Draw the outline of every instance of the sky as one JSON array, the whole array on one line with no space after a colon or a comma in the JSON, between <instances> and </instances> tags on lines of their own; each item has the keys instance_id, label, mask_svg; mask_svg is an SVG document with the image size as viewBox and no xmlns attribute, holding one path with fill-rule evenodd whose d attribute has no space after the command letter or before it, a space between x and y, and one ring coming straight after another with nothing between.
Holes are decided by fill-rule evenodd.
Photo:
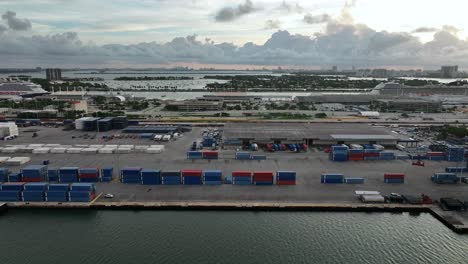
<instances>
[{"instance_id":1,"label":"sky","mask_svg":"<svg viewBox=\"0 0 468 264\"><path fill-rule=\"evenodd\" d=\"M178 66L232 68L288 67L293 68L328 68L334 65L344 69L353 67L408 69L413 68L434 69L444 65L458 65L462 68L468 68L468 20L465 13L468 8L468 1L464 0L203 0L32 0L0 0L0 68L27 67L133 67L137 68L167 66Z\"/></svg>"}]
</instances>

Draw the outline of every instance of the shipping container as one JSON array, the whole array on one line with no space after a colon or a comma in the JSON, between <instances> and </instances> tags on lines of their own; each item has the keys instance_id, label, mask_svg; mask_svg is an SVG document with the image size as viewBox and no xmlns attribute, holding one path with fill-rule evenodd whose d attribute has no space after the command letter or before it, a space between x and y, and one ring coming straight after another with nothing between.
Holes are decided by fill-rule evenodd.
<instances>
[{"instance_id":1,"label":"shipping container","mask_svg":"<svg viewBox=\"0 0 468 264\"><path fill-rule=\"evenodd\" d=\"M454 173L435 173L431 178L431 179L434 183L443 184L455 184L459 182L460 180L460 178Z\"/></svg>"},{"instance_id":2,"label":"shipping container","mask_svg":"<svg viewBox=\"0 0 468 264\"><path fill-rule=\"evenodd\" d=\"M364 178L356 177L346 177L344 181L346 182L344 183L351 184L364 184L365 181Z\"/></svg>"},{"instance_id":3,"label":"shipping container","mask_svg":"<svg viewBox=\"0 0 468 264\"><path fill-rule=\"evenodd\" d=\"M96 190L96 187L94 183L72 183L70 186L70 191L76 191L89 192L93 192L93 194Z\"/></svg>"},{"instance_id":4,"label":"shipping container","mask_svg":"<svg viewBox=\"0 0 468 264\"><path fill-rule=\"evenodd\" d=\"M27 202L41 202L45 201L44 191L28 191L26 190L22 192L22 201Z\"/></svg>"},{"instance_id":5,"label":"shipping container","mask_svg":"<svg viewBox=\"0 0 468 264\"><path fill-rule=\"evenodd\" d=\"M21 173L10 173L8 176L8 182L20 182L22 181L22 177ZM0 181L1 183L1 179Z\"/></svg>"},{"instance_id":6,"label":"shipping container","mask_svg":"<svg viewBox=\"0 0 468 264\"><path fill-rule=\"evenodd\" d=\"M328 184L338 184L343 183L344 179L344 178L343 174L337 173L325 173L321 175L321 183Z\"/></svg>"},{"instance_id":7,"label":"shipping container","mask_svg":"<svg viewBox=\"0 0 468 264\"><path fill-rule=\"evenodd\" d=\"M21 191L13 190L1 190L0 193L0 201L7 202L13 202L20 201L22 200L21 195Z\"/></svg>"},{"instance_id":8,"label":"shipping container","mask_svg":"<svg viewBox=\"0 0 468 264\"><path fill-rule=\"evenodd\" d=\"M68 191L47 191L45 194L45 201L50 202L67 202L68 200Z\"/></svg>"},{"instance_id":9,"label":"shipping container","mask_svg":"<svg viewBox=\"0 0 468 264\"><path fill-rule=\"evenodd\" d=\"M24 189L24 182L17 182L15 183L3 183L0 185L1 191L23 191Z\"/></svg>"},{"instance_id":10,"label":"shipping container","mask_svg":"<svg viewBox=\"0 0 468 264\"><path fill-rule=\"evenodd\" d=\"M188 151L187 154L187 159L190 160L199 159L203 159L203 152L199 151Z\"/></svg>"},{"instance_id":11,"label":"shipping container","mask_svg":"<svg viewBox=\"0 0 468 264\"><path fill-rule=\"evenodd\" d=\"M250 152L236 152L235 155L235 159L238 160L250 160L252 159L251 154Z\"/></svg>"},{"instance_id":12,"label":"shipping container","mask_svg":"<svg viewBox=\"0 0 468 264\"><path fill-rule=\"evenodd\" d=\"M26 183L24 186L24 190L27 191L46 191L48 188L49 183L45 182L38 182L36 183Z\"/></svg>"},{"instance_id":13,"label":"shipping container","mask_svg":"<svg viewBox=\"0 0 468 264\"><path fill-rule=\"evenodd\" d=\"M141 172L141 183L144 185L157 185L161 184L161 170L145 169L144 168Z\"/></svg>"},{"instance_id":14,"label":"shipping container","mask_svg":"<svg viewBox=\"0 0 468 264\"><path fill-rule=\"evenodd\" d=\"M70 188L70 185L68 184L49 184L48 187L48 191L55 192L53 191L60 192L68 192Z\"/></svg>"},{"instance_id":15,"label":"shipping container","mask_svg":"<svg viewBox=\"0 0 468 264\"><path fill-rule=\"evenodd\" d=\"M363 203L383 203L385 202L385 198L381 195L361 195L360 198Z\"/></svg>"}]
</instances>

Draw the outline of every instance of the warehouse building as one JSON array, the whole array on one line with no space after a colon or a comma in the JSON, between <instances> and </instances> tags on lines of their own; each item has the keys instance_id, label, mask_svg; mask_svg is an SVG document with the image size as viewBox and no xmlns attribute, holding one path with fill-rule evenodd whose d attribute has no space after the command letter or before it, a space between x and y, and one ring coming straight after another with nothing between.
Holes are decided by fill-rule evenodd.
<instances>
[{"instance_id":1,"label":"warehouse building","mask_svg":"<svg viewBox=\"0 0 468 264\"><path fill-rule=\"evenodd\" d=\"M440 102L421 99L379 99L372 102L372 107L377 110L381 112L419 112L434 113L441 112L442 108L442 103Z\"/></svg>"},{"instance_id":2,"label":"warehouse building","mask_svg":"<svg viewBox=\"0 0 468 264\"><path fill-rule=\"evenodd\" d=\"M278 144L301 143L305 143L309 145L326 146L333 144L379 144L387 146L395 146L399 140L386 129L382 127L377 127L366 124L350 124L342 123L338 124L330 123L252 123L226 123L224 130L224 142L225 146L234 145L247 145L253 143L263 144L274 143Z\"/></svg>"},{"instance_id":3,"label":"warehouse building","mask_svg":"<svg viewBox=\"0 0 468 264\"><path fill-rule=\"evenodd\" d=\"M171 110L182 111L215 111L222 110L222 102L208 101L188 100L186 101L181 101L169 102L166 104L166 108Z\"/></svg>"}]
</instances>

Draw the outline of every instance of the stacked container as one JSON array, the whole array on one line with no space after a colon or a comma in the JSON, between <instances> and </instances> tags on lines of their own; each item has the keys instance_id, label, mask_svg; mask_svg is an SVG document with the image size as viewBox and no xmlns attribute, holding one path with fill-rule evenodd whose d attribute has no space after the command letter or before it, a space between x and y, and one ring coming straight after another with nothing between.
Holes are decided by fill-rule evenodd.
<instances>
[{"instance_id":1,"label":"stacked container","mask_svg":"<svg viewBox=\"0 0 468 264\"><path fill-rule=\"evenodd\" d=\"M24 186L24 190L22 193L22 200L25 202L40 202L45 201L45 192L48 188L49 183L43 182L36 182L34 183L26 183Z\"/></svg>"},{"instance_id":2,"label":"stacked container","mask_svg":"<svg viewBox=\"0 0 468 264\"><path fill-rule=\"evenodd\" d=\"M183 170L181 171L182 179L182 183L185 185L199 185L203 183L202 178L202 174L203 174L202 170Z\"/></svg>"},{"instance_id":3,"label":"stacked container","mask_svg":"<svg viewBox=\"0 0 468 264\"><path fill-rule=\"evenodd\" d=\"M266 155L253 155L251 156L252 160L265 160L267 159Z\"/></svg>"},{"instance_id":4,"label":"stacked container","mask_svg":"<svg viewBox=\"0 0 468 264\"><path fill-rule=\"evenodd\" d=\"M59 169L59 182L63 183L67 183L78 182L79 168L77 167L63 167Z\"/></svg>"},{"instance_id":5,"label":"stacked container","mask_svg":"<svg viewBox=\"0 0 468 264\"><path fill-rule=\"evenodd\" d=\"M141 183L144 185L157 185L161 184L161 170L145 169L144 168L141 172Z\"/></svg>"},{"instance_id":6,"label":"stacked container","mask_svg":"<svg viewBox=\"0 0 468 264\"><path fill-rule=\"evenodd\" d=\"M20 201L22 200L21 195L22 192L24 188L25 183L21 182L17 183L4 183L0 185L0 201L6 201L11 202Z\"/></svg>"},{"instance_id":7,"label":"stacked container","mask_svg":"<svg viewBox=\"0 0 468 264\"><path fill-rule=\"evenodd\" d=\"M218 159L218 152L216 151L203 151L202 153L203 159L216 160Z\"/></svg>"},{"instance_id":8,"label":"stacked container","mask_svg":"<svg viewBox=\"0 0 468 264\"><path fill-rule=\"evenodd\" d=\"M348 159L348 152L349 148L345 145L336 145L332 146L330 154L330 160L335 161L347 161Z\"/></svg>"},{"instance_id":9,"label":"stacked container","mask_svg":"<svg viewBox=\"0 0 468 264\"><path fill-rule=\"evenodd\" d=\"M109 117L108 117L97 121L97 127L99 132L106 132L112 129L112 122L113 118Z\"/></svg>"},{"instance_id":10,"label":"stacked container","mask_svg":"<svg viewBox=\"0 0 468 264\"><path fill-rule=\"evenodd\" d=\"M203 181L205 185L218 185L222 184L222 172L219 170L204 170L203 173Z\"/></svg>"},{"instance_id":11,"label":"stacked container","mask_svg":"<svg viewBox=\"0 0 468 264\"><path fill-rule=\"evenodd\" d=\"M460 178L455 175L457 174L451 173L435 173L431 178L431 180L435 183L441 184L445 184L458 183L460 180Z\"/></svg>"},{"instance_id":12,"label":"stacked container","mask_svg":"<svg viewBox=\"0 0 468 264\"><path fill-rule=\"evenodd\" d=\"M179 185L181 182L181 172L179 171L162 171L161 174L162 184L167 185Z\"/></svg>"},{"instance_id":13,"label":"stacked container","mask_svg":"<svg viewBox=\"0 0 468 264\"><path fill-rule=\"evenodd\" d=\"M9 168L0 168L0 182L8 182L8 177L10 173L8 169Z\"/></svg>"},{"instance_id":14,"label":"stacked container","mask_svg":"<svg viewBox=\"0 0 468 264\"><path fill-rule=\"evenodd\" d=\"M253 183L256 185L273 185L274 177L274 173L269 171L260 171L258 172L254 172L253 175Z\"/></svg>"},{"instance_id":15,"label":"stacked container","mask_svg":"<svg viewBox=\"0 0 468 264\"><path fill-rule=\"evenodd\" d=\"M446 172L451 173L464 172L468 172L468 168L466 167L447 167L445 170Z\"/></svg>"},{"instance_id":16,"label":"stacked container","mask_svg":"<svg viewBox=\"0 0 468 264\"><path fill-rule=\"evenodd\" d=\"M128 167L121 170L120 180L122 183L131 184L137 184L141 183L141 174L142 168L138 167Z\"/></svg>"},{"instance_id":17,"label":"stacked container","mask_svg":"<svg viewBox=\"0 0 468 264\"><path fill-rule=\"evenodd\" d=\"M45 181L47 178L47 166L45 165L31 165L21 169L22 179L23 182L38 182Z\"/></svg>"},{"instance_id":18,"label":"stacked container","mask_svg":"<svg viewBox=\"0 0 468 264\"><path fill-rule=\"evenodd\" d=\"M380 152L380 160L395 160L395 156L394 152L385 151L381 151L383 152Z\"/></svg>"},{"instance_id":19,"label":"stacked container","mask_svg":"<svg viewBox=\"0 0 468 264\"><path fill-rule=\"evenodd\" d=\"M431 160L440 161L445 160L445 156L444 152L427 152L426 156L427 156L429 160Z\"/></svg>"},{"instance_id":20,"label":"stacked container","mask_svg":"<svg viewBox=\"0 0 468 264\"><path fill-rule=\"evenodd\" d=\"M70 187L69 184L49 184L47 192L45 194L45 200L48 202L67 202L68 200L68 195Z\"/></svg>"},{"instance_id":21,"label":"stacked container","mask_svg":"<svg viewBox=\"0 0 468 264\"><path fill-rule=\"evenodd\" d=\"M121 116L117 117L114 117L112 121L112 128L115 129L123 129L127 127L128 127L128 120L126 116Z\"/></svg>"},{"instance_id":22,"label":"stacked container","mask_svg":"<svg viewBox=\"0 0 468 264\"><path fill-rule=\"evenodd\" d=\"M72 202L90 202L95 198L95 194L96 190L94 183L72 183L70 186L69 197L69 201Z\"/></svg>"},{"instance_id":23,"label":"stacked container","mask_svg":"<svg viewBox=\"0 0 468 264\"><path fill-rule=\"evenodd\" d=\"M252 173L249 171L233 171L232 174L232 184L237 185L248 185L252 184Z\"/></svg>"},{"instance_id":24,"label":"stacked container","mask_svg":"<svg viewBox=\"0 0 468 264\"><path fill-rule=\"evenodd\" d=\"M8 181L11 182L20 182L22 181L22 177L21 173L10 173L8 176Z\"/></svg>"},{"instance_id":25,"label":"stacked container","mask_svg":"<svg viewBox=\"0 0 468 264\"><path fill-rule=\"evenodd\" d=\"M113 168L111 167L106 167L101 169L101 181L104 182L111 182L113 178Z\"/></svg>"},{"instance_id":26,"label":"stacked container","mask_svg":"<svg viewBox=\"0 0 468 264\"><path fill-rule=\"evenodd\" d=\"M351 161L360 161L364 160L364 149L362 148L360 149L349 149L348 156L348 160ZM360 146L359 144L358 146Z\"/></svg>"},{"instance_id":27,"label":"stacked container","mask_svg":"<svg viewBox=\"0 0 468 264\"><path fill-rule=\"evenodd\" d=\"M343 174L337 173L323 173L321 176L321 183L326 184L341 184L344 182L344 178Z\"/></svg>"},{"instance_id":28,"label":"stacked container","mask_svg":"<svg viewBox=\"0 0 468 264\"><path fill-rule=\"evenodd\" d=\"M99 182L100 180L100 172L99 168L80 168L78 172L79 174L79 182Z\"/></svg>"},{"instance_id":29,"label":"stacked container","mask_svg":"<svg viewBox=\"0 0 468 264\"><path fill-rule=\"evenodd\" d=\"M235 155L235 159L238 160L250 160L251 158L251 153L249 152L236 152Z\"/></svg>"},{"instance_id":30,"label":"stacked container","mask_svg":"<svg viewBox=\"0 0 468 264\"><path fill-rule=\"evenodd\" d=\"M187 158L188 160L203 159L203 152L199 151L188 151L187 154Z\"/></svg>"},{"instance_id":31,"label":"stacked container","mask_svg":"<svg viewBox=\"0 0 468 264\"><path fill-rule=\"evenodd\" d=\"M59 180L59 171L56 169L50 169L49 167L47 174L47 178L49 182L58 182Z\"/></svg>"},{"instance_id":32,"label":"stacked container","mask_svg":"<svg viewBox=\"0 0 468 264\"><path fill-rule=\"evenodd\" d=\"M464 147L455 146L451 146L447 148L446 155L448 161L450 161L459 162L464 160L464 155L465 151Z\"/></svg>"},{"instance_id":33,"label":"stacked container","mask_svg":"<svg viewBox=\"0 0 468 264\"><path fill-rule=\"evenodd\" d=\"M380 158L380 153L381 151L377 149L371 148L366 148L364 151L364 160L369 160L373 161L374 160L379 160Z\"/></svg>"},{"instance_id":34,"label":"stacked container","mask_svg":"<svg viewBox=\"0 0 468 264\"><path fill-rule=\"evenodd\" d=\"M400 184L404 183L405 175L404 173L385 173L384 176L384 182L387 183L395 183Z\"/></svg>"},{"instance_id":35,"label":"stacked container","mask_svg":"<svg viewBox=\"0 0 468 264\"><path fill-rule=\"evenodd\" d=\"M294 171L277 171L276 174L276 181L277 185L296 185L296 172Z\"/></svg>"}]
</instances>

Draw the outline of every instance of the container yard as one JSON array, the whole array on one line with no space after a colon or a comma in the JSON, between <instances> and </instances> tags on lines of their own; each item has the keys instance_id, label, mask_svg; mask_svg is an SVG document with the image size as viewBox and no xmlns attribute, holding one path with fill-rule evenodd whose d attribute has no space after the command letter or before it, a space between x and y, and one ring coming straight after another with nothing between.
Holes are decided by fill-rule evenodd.
<instances>
[{"instance_id":1,"label":"container yard","mask_svg":"<svg viewBox=\"0 0 468 264\"><path fill-rule=\"evenodd\" d=\"M48 205L70 201L85 202L95 199L94 204L124 205L129 203L176 202L198 202L255 203L259 202L286 203L306 203L361 204L360 200L355 197L354 191L361 189L377 191L383 194L397 193L418 196L424 193L435 200L450 196L463 201L468 200L468 185L459 181L452 184L441 184L432 179L435 173L453 173L458 180L468 175L464 162L441 160L425 160L425 166L412 166L412 160L392 158L390 152L395 152L395 158L403 152L381 144L357 142L342 144L330 143L330 154L310 144L299 151L290 150L286 141L286 150L271 152L260 142L253 149L250 142L246 150L221 146L216 150L209 148L190 150L194 142L200 142L206 129L193 126L192 131L167 142L157 142L165 148L162 154L150 154L136 147L155 145L150 138L120 136L107 141L103 136L122 133L118 130L91 134L83 131L64 131L53 128L40 128L37 138L21 131L19 137L11 144L31 146L38 148L64 146L101 149L106 148L131 148L130 152L115 152L110 155L95 153L39 153L25 152L3 155L10 158L18 156L27 159L27 163L0 164L0 176L13 181L25 181L19 172L26 171L26 180L49 181L49 192L27 194L30 205L41 198ZM21 190L10 190L7 183L7 191L0 193L3 202L22 201ZM70 196L66 186L77 183L84 184L95 183L96 191L78 191ZM450 150L450 156L460 160L460 150ZM367 152L369 157L378 154L379 159L365 160ZM110 199L103 196L109 193L114 196ZM433 152L428 156L441 156ZM383 134L385 128L377 128ZM342 129L340 133L351 133ZM341 160L334 161L330 156ZM448 150L443 150L444 156Z\"/></svg>"}]
</instances>

